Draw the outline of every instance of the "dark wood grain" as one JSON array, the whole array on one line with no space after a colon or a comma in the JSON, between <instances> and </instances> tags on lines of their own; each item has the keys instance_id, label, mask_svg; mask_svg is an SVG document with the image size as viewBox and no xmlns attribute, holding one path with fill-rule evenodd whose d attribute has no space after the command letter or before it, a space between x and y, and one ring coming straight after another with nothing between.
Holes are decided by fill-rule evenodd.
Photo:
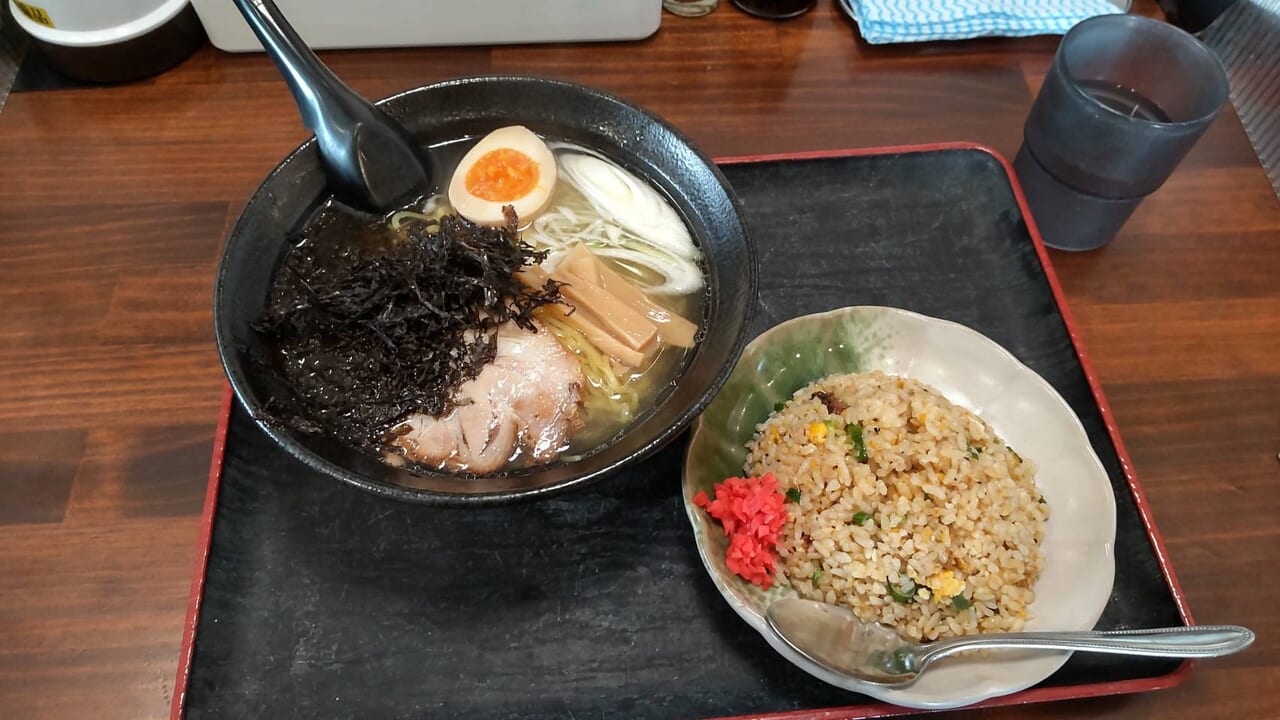
<instances>
[{"instance_id":1,"label":"dark wood grain","mask_svg":"<svg viewBox=\"0 0 1280 720\"><path fill-rule=\"evenodd\" d=\"M305 136L274 68L259 55L227 55L209 48L162 77L123 87L23 93L11 96L0 118L0 516L0 718L162 718L168 715L211 444L223 381L211 340L209 310L214 266L225 229L264 174ZM1145 695L955 713L957 718L1280 717L1280 607L1264 588L1280 554L1280 262L1280 207L1233 112L1226 111L1162 190L1147 199L1111 247L1085 255L1051 253L1194 612L1200 622L1237 622L1259 630L1258 645L1240 656L1204 663L1177 689ZM330 52L324 58L358 90L373 97L464 73L519 72L577 80L622 94L671 119L709 153L722 156L954 140L980 141L1011 157L1021 142L1021 125L1057 43L1055 39L994 40L888 48L869 47L830 2L794 22L772 23L747 17L726 3L706 19L665 17L657 35L634 43ZM1154 1L1144 0L1137 11L1157 16Z\"/></svg>"}]
</instances>

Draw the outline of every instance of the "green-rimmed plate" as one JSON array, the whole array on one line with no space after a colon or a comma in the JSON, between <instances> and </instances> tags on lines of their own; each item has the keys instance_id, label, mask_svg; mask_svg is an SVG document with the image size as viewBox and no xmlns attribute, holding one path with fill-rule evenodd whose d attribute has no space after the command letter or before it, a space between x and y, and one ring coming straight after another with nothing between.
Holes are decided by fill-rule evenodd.
<instances>
[{"instance_id":1,"label":"green-rimmed plate","mask_svg":"<svg viewBox=\"0 0 1280 720\"><path fill-rule=\"evenodd\" d=\"M722 391L695 422L684 468L683 496L700 555L714 583L731 607L789 661L828 683L898 705L920 708L953 708L1021 690L1045 679L1066 661L1070 653L1017 651L954 658L939 664L908 689L887 689L819 668L788 647L767 625L763 614L771 601L793 591L783 583L766 592L731 573L723 563L728 540L718 524L690 500L699 491L711 492L716 482L743 473L747 442L776 404L811 382L831 374L877 370L919 379L986 420L1000 436L1039 466L1036 481L1052 511L1042 546L1046 558L1026 630L1085 630L1094 627L1108 600L1114 575L1115 502L1109 479L1075 413L1047 382L990 339L962 325L892 308L861 306L792 319L765 332L747 346Z\"/></svg>"}]
</instances>

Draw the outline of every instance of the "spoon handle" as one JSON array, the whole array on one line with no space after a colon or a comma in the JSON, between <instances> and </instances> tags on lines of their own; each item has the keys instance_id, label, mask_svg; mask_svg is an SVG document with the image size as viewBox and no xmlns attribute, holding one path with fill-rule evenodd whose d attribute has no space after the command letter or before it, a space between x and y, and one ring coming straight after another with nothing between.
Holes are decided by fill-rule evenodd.
<instances>
[{"instance_id":1,"label":"spoon handle","mask_svg":"<svg viewBox=\"0 0 1280 720\"><path fill-rule=\"evenodd\" d=\"M318 132L323 122L334 122L347 105L358 105L364 102L328 69L297 34L272 0L232 0L282 74L297 104L305 126L314 132Z\"/></svg>"},{"instance_id":2,"label":"spoon handle","mask_svg":"<svg viewBox=\"0 0 1280 720\"><path fill-rule=\"evenodd\" d=\"M314 132L331 187L336 194L365 209L380 213L393 209L424 194L429 185L428 159L419 153L417 141L402 126L348 87L321 62L292 27L272 0L232 0L280 71L294 98L305 126Z\"/></svg>"},{"instance_id":3,"label":"spoon handle","mask_svg":"<svg viewBox=\"0 0 1280 720\"><path fill-rule=\"evenodd\" d=\"M1247 628L1230 625L1111 631L1009 633L948 639L924 645L918 657L921 664L959 652L978 649L1011 648L1066 650L1160 657L1202 658L1222 656L1242 650L1254 641L1254 633Z\"/></svg>"}]
</instances>

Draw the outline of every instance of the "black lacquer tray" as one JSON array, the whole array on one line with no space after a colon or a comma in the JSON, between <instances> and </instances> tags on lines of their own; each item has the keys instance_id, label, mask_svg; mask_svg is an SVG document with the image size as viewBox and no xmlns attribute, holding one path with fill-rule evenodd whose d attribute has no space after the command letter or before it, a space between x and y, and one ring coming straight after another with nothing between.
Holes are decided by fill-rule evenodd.
<instances>
[{"instance_id":1,"label":"black lacquer tray","mask_svg":"<svg viewBox=\"0 0 1280 720\"><path fill-rule=\"evenodd\" d=\"M685 436L645 462L578 492L510 507L456 509L418 507L380 499L311 471L275 446L228 396L211 472L199 569L195 578L173 709L175 718L524 718L873 717L908 712L820 683L780 657L724 603L701 566L681 501L679 479ZM1049 381L1077 412L1112 481L1117 503L1116 581L1099 629L1182 625L1191 621L1110 414L1074 332L1055 278L1004 160L981 147L949 145L725 160L720 165L741 199L761 254L761 285L755 332L792 317L849 305L889 305L960 322L994 339ZM1191 666L1180 662L1078 654L1041 685L986 705L1152 690L1178 684Z\"/></svg>"}]
</instances>

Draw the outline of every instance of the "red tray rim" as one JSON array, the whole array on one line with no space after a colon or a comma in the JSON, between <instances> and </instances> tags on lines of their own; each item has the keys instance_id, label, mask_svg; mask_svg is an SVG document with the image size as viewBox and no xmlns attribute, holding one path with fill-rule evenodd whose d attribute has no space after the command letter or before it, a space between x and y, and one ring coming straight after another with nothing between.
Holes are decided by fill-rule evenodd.
<instances>
[{"instance_id":1,"label":"red tray rim","mask_svg":"<svg viewBox=\"0 0 1280 720\"><path fill-rule=\"evenodd\" d=\"M1195 624L1178 580L1099 379L1094 370L1063 291L1012 165L1003 155L989 146L968 142L938 143L716 157L716 165L925 153L943 151L977 151L993 157L1004 170L1087 381L1116 452L1147 535L1184 624ZM213 449L189 596L170 716L172 720L183 720L196 633L200 615L226 444L226 437L234 396L229 384L224 387ZM1062 686L1032 688L969 705L964 709L1018 705L1170 689L1184 682L1194 663L1186 660L1170 673L1153 677ZM723 716L715 720L853 720L929 712L882 703L735 716Z\"/></svg>"}]
</instances>

